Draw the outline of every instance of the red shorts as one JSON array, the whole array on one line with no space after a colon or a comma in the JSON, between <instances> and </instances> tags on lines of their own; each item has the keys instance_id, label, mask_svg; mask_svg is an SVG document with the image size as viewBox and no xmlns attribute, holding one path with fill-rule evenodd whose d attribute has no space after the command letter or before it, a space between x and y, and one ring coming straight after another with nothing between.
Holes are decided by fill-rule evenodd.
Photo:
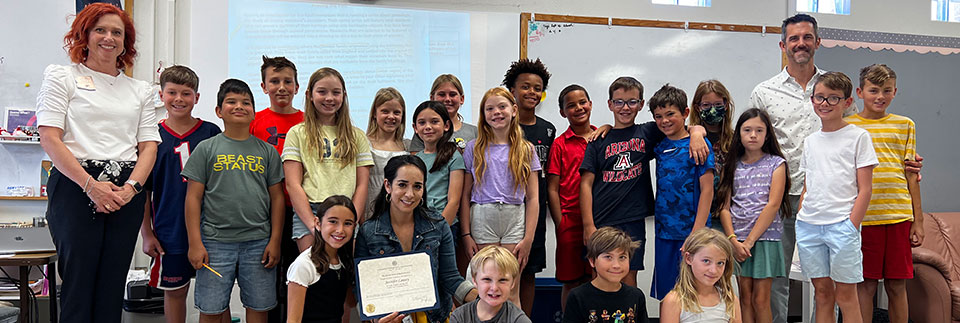
<instances>
[{"instance_id":1,"label":"red shorts","mask_svg":"<svg viewBox=\"0 0 960 323\"><path fill-rule=\"evenodd\" d=\"M564 283L577 281L584 277L589 277L592 271L590 265L584 258L585 252L585 247L583 239L583 228L581 220L581 215L578 213L570 214L564 213L558 228L556 255L556 280Z\"/></svg>"},{"instance_id":2,"label":"red shorts","mask_svg":"<svg viewBox=\"0 0 960 323\"><path fill-rule=\"evenodd\" d=\"M914 277L911 246L909 238L912 221L904 221L899 223L883 225L862 226L863 278L868 279L910 279Z\"/></svg>"}]
</instances>

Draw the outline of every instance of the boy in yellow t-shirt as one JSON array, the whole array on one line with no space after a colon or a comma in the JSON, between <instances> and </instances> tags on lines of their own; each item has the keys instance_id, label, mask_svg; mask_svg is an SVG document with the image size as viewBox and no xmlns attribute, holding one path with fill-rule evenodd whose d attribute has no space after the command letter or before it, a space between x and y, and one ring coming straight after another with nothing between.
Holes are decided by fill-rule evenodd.
<instances>
[{"instance_id":1,"label":"boy in yellow t-shirt","mask_svg":"<svg viewBox=\"0 0 960 323\"><path fill-rule=\"evenodd\" d=\"M874 307L873 302L879 279L884 279L884 286L889 298L889 312L892 322L907 322L908 304L905 286L906 279L913 279L913 272L911 248L921 245L924 235L921 202L917 173L905 171L904 160L915 160L915 124L910 118L886 112L896 93L896 74L886 65L874 64L861 69L860 86L855 92L863 101L864 109L858 114L844 118L849 123L869 131L880 164L873 169L871 201L862 223L863 282L858 284L858 294L864 322L871 322Z\"/></svg>"}]
</instances>

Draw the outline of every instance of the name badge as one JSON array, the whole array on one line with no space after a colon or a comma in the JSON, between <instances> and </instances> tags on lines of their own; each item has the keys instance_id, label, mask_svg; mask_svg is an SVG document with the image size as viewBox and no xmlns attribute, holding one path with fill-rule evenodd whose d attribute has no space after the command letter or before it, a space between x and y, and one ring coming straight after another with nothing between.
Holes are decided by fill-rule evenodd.
<instances>
[{"instance_id":1,"label":"name badge","mask_svg":"<svg viewBox=\"0 0 960 323\"><path fill-rule=\"evenodd\" d=\"M90 91L94 91L96 90L94 82L91 76L77 76L75 80L77 88Z\"/></svg>"}]
</instances>

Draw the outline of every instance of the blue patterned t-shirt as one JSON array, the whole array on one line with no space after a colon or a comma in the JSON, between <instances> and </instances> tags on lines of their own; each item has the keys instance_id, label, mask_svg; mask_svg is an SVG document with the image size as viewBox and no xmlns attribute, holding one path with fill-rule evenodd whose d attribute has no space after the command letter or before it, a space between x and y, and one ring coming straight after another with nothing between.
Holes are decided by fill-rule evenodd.
<instances>
[{"instance_id":1,"label":"blue patterned t-shirt","mask_svg":"<svg viewBox=\"0 0 960 323\"><path fill-rule=\"evenodd\" d=\"M715 161L712 146L709 141L705 139L710 152L705 163L701 165L696 165L695 160L689 156L690 136L679 140L671 140L666 138L654 148L657 160L656 171L657 191L655 203L655 224L656 236L661 239L684 240L691 233L698 207L700 192L699 178L709 170L713 171Z\"/></svg>"}]
</instances>

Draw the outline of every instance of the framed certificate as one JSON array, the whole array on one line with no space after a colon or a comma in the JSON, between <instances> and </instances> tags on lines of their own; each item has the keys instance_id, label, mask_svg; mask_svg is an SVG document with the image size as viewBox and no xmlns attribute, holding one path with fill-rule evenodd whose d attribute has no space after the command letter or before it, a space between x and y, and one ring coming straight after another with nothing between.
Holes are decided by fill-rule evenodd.
<instances>
[{"instance_id":1,"label":"framed certificate","mask_svg":"<svg viewBox=\"0 0 960 323\"><path fill-rule=\"evenodd\" d=\"M372 320L396 312L405 313L425 311L434 309L439 306L436 279L432 271L433 261L427 251L417 251L378 257L368 257L355 260L358 303L361 320Z\"/></svg>"}]
</instances>

